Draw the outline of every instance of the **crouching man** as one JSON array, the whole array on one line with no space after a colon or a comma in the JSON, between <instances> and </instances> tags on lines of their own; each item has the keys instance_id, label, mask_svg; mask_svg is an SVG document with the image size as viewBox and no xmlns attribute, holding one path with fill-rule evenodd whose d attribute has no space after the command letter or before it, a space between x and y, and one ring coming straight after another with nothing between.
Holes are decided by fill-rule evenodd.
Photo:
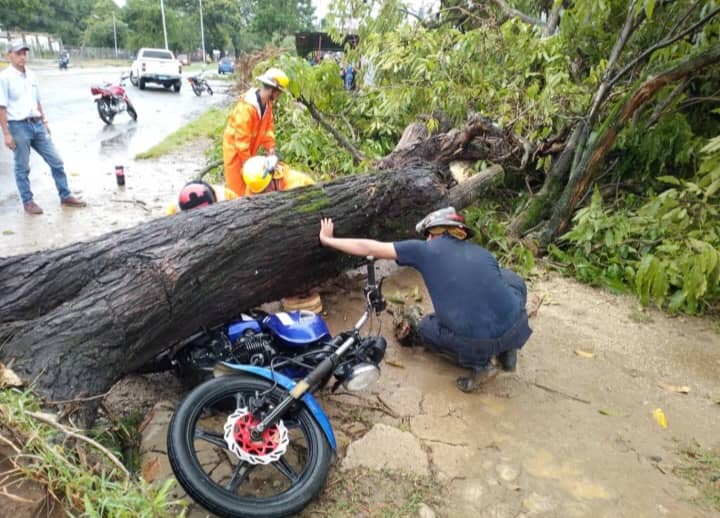
<instances>
[{"instance_id":1,"label":"crouching man","mask_svg":"<svg viewBox=\"0 0 720 518\"><path fill-rule=\"evenodd\" d=\"M322 219L319 236L321 245L352 255L395 260L400 265L413 267L421 273L431 298L435 312L425 316L419 321L417 332L424 345L431 350L443 354L460 366L470 369L469 375L457 378L457 388L468 393L498 375L491 359L496 356L503 370L512 371L516 368L517 352L526 342L531 334L525 307L527 292L525 282L514 272L501 268L493 255L484 248L468 240L472 235L472 230L465 225L463 217L451 206L431 213L417 224L416 230L425 239L393 242L383 242L367 239L334 237L334 226L331 219Z\"/></svg>"}]
</instances>

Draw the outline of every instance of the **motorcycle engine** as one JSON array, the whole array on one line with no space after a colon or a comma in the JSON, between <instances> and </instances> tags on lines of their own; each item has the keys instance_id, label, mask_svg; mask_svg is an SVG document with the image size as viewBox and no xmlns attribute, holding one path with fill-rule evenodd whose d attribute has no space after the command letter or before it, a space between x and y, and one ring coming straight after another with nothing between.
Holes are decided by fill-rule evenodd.
<instances>
[{"instance_id":1,"label":"motorcycle engine","mask_svg":"<svg viewBox=\"0 0 720 518\"><path fill-rule=\"evenodd\" d=\"M273 345L272 338L269 334L263 333L257 334L250 334L242 336L232 344L230 354L230 361L238 363L254 365L260 366L269 365L270 361L278 354Z\"/></svg>"}]
</instances>

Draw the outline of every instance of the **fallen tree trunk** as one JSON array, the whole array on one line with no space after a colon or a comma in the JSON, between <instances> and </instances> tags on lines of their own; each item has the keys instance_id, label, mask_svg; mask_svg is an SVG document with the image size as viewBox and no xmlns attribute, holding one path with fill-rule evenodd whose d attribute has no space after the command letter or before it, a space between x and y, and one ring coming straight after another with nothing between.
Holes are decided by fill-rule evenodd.
<instances>
[{"instance_id":1,"label":"fallen tree trunk","mask_svg":"<svg viewBox=\"0 0 720 518\"><path fill-rule=\"evenodd\" d=\"M333 276L353 263L350 257L318 246L319 217L333 217L338 234L391 240L411 237L415 222L433 208L449 204L461 207L500 176L497 167L449 190L433 169L427 167L386 173L358 175L327 184L235 200L142 224L57 250L0 258L0 362L11 363L14 371L52 401L104 393L117 379L141 366L175 342L204 327L225 322L244 309L297 292Z\"/></svg>"}]
</instances>

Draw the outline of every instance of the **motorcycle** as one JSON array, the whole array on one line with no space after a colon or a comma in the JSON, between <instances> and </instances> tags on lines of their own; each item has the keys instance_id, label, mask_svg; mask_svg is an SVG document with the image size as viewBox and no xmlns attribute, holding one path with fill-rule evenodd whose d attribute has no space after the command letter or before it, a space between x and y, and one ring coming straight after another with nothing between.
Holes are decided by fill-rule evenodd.
<instances>
[{"instance_id":1,"label":"motorcycle","mask_svg":"<svg viewBox=\"0 0 720 518\"><path fill-rule=\"evenodd\" d=\"M382 295L382 280L376 285L373 258L369 257L367 263L367 284L364 290L366 309L353 328L332 338L321 316L305 310L262 315L246 315L202 337L190 338L171 359L183 371L199 367L202 372L216 359L222 360L214 368L215 377L194 388L178 406L169 426L167 440L169 461L176 478L189 495L209 511L226 518L268 518L288 516L300 511L317 495L324 485L336 447L332 425L313 394L334 378L333 391L342 385L349 391L362 390L377 380L387 345L378 328L377 334L361 336L360 331L375 315L378 322L386 304Z\"/></svg>"},{"instance_id":2,"label":"motorcycle","mask_svg":"<svg viewBox=\"0 0 720 518\"><path fill-rule=\"evenodd\" d=\"M208 95L213 95L213 91L209 84L204 78L201 73L195 76L189 76L188 80L195 95L200 96L202 95L203 91L207 91Z\"/></svg>"},{"instance_id":3,"label":"motorcycle","mask_svg":"<svg viewBox=\"0 0 720 518\"><path fill-rule=\"evenodd\" d=\"M91 86L91 91L92 95L96 96L95 101L97 105L98 114L102 121L109 125L113 123L114 117L125 110L133 120L137 121L137 112L126 94L124 81L130 76L122 74L119 84L115 85L108 83L102 86L97 85Z\"/></svg>"},{"instance_id":4,"label":"motorcycle","mask_svg":"<svg viewBox=\"0 0 720 518\"><path fill-rule=\"evenodd\" d=\"M64 53L59 57L58 61L58 65L60 70L67 70L68 68L69 63L70 59L68 54Z\"/></svg>"}]
</instances>

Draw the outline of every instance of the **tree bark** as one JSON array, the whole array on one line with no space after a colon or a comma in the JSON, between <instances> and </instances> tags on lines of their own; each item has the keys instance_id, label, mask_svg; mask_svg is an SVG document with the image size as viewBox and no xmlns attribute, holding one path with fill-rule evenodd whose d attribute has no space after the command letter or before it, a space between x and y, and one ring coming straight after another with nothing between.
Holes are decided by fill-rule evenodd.
<instances>
[{"instance_id":1,"label":"tree bark","mask_svg":"<svg viewBox=\"0 0 720 518\"><path fill-rule=\"evenodd\" d=\"M674 82L688 77L708 67L720 62L720 43L713 47L693 56L689 56L678 64L659 73L643 82L629 95L619 109L610 114L599 131L599 136L575 154L581 158L574 163L569 177L562 194L554 207L552 215L540 234L540 246L544 248L556 237L568 228L572 214L589 189L598 167L614 144L618 134L637 110L654 97L661 88Z\"/></svg>"},{"instance_id":2,"label":"tree bark","mask_svg":"<svg viewBox=\"0 0 720 518\"><path fill-rule=\"evenodd\" d=\"M430 163L445 169L452 160L484 160L498 164L507 172L516 172L525 170L529 156L540 154L538 146L523 141L510 129L501 129L489 119L474 113L462 128L440 133L429 134L426 125L422 123L412 124L406 128L398 144L391 153L377 162L376 166L382 170L394 170Z\"/></svg>"},{"instance_id":3,"label":"tree bark","mask_svg":"<svg viewBox=\"0 0 720 518\"><path fill-rule=\"evenodd\" d=\"M357 175L326 184L229 201L153 221L60 249L0 258L0 361L11 365L14 371L49 399L62 400L104 393L119 378L145 364L158 353L201 328L225 322L245 309L301 291L335 275L356 261L348 256L318 246L319 218L333 217L338 235L393 240L411 237L415 222L432 209L455 202L459 208L499 177L499 169L449 189L438 177L434 168L427 167L386 173Z\"/></svg>"}]
</instances>

